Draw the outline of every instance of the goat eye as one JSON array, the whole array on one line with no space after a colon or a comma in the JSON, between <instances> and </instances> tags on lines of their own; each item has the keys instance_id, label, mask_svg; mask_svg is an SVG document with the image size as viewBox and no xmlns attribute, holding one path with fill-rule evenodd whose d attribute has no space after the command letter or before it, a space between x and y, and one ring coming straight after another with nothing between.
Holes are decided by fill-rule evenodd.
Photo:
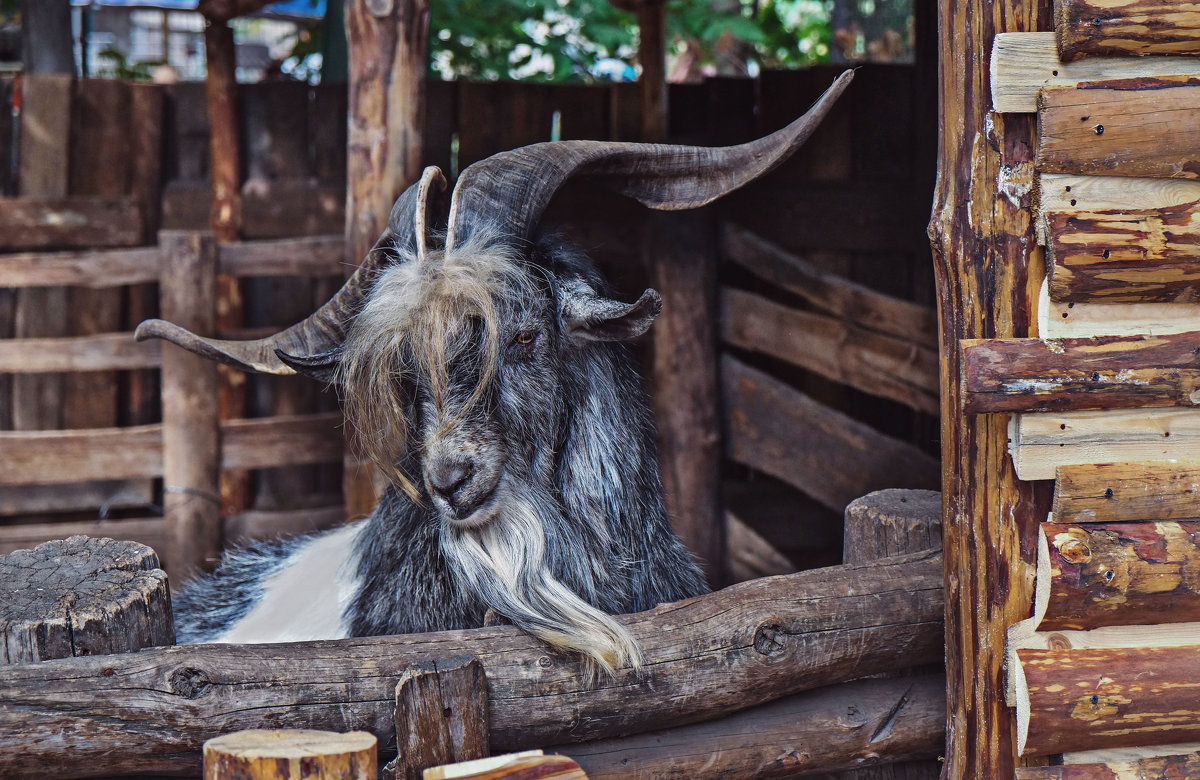
<instances>
[{"instance_id":1,"label":"goat eye","mask_svg":"<svg viewBox=\"0 0 1200 780\"><path fill-rule=\"evenodd\" d=\"M528 358L532 353L532 349L541 335L540 330L535 329L519 331L512 339L509 344L507 352L510 358L519 359Z\"/></svg>"},{"instance_id":2,"label":"goat eye","mask_svg":"<svg viewBox=\"0 0 1200 780\"><path fill-rule=\"evenodd\" d=\"M525 331L517 334L514 340L514 344L525 345L529 345L535 342L539 334L537 331Z\"/></svg>"}]
</instances>

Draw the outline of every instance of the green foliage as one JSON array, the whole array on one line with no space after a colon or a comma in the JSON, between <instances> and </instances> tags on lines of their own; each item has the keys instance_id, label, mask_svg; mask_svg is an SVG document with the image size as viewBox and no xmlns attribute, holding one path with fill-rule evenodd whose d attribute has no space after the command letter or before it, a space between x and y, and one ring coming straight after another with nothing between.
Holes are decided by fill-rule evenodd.
<instances>
[{"instance_id":1,"label":"green foliage","mask_svg":"<svg viewBox=\"0 0 1200 780\"><path fill-rule=\"evenodd\" d=\"M138 81L151 81L155 68L163 64L161 61L147 61L130 63L121 51L109 48L98 52L96 56L103 64L100 72L94 75L105 77Z\"/></svg>"}]
</instances>

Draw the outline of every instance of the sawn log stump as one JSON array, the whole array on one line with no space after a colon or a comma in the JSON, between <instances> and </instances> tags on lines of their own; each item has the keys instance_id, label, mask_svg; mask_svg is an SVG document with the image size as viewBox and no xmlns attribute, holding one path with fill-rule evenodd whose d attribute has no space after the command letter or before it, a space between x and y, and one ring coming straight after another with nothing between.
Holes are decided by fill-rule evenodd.
<instances>
[{"instance_id":1,"label":"sawn log stump","mask_svg":"<svg viewBox=\"0 0 1200 780\"><path fill-rule=\"evenodd\" d=\"M254 729L231 733L206 741L203 750L204 780L364 780L376 780L378 775L377 741L374 735L360 731L341 733L328 731L299 729L285 730Z\"/></svg>"},{"instance_id":2,"label":"sawn log stump","mask_svg":"<svg viewBox=\"0 0 1200 780\"><path fill-rule=\"evenodd\" d=\"M153 646L174 645L175 635L167 578L153 549L139 543L78 535L67 539L46 542L30 550L18 550L0 557L0 591L8 595L0 605L0 629L3 639L3 663L14 664L78 656L126 653Z\"/></svg>"}]
</instances>

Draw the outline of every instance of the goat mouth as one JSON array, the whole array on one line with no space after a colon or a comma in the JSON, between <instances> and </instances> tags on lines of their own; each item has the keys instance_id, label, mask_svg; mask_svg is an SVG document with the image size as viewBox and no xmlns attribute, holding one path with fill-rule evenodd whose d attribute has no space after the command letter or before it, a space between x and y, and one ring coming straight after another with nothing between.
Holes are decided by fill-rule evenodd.
<instances>
[{"instance_id":1,"label":"goat mouth","mask_svg":"<svg viewBox=\"0 0 1200 780\"><path fill-rule=\"evenodd\" d=\"M434 501L445 505L438 506L440 515L448 527L464 531L481 529L491 523L499 513L500 508L499 489L494 489L489 495L465 516L460 516L456 510L444 502Z\"/></svg>"}]
</instances>

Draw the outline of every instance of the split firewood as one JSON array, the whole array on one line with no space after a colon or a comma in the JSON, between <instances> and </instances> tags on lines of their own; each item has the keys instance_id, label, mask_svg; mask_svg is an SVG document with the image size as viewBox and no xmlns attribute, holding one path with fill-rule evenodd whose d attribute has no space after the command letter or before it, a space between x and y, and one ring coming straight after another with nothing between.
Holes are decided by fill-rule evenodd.
<instances>
[{"instance_id":1,"label":"split firewood","mask_svg":"<svg viewBox=\"0 0 1200 780\"><path fill-rule=\"evenodd\" d=\"M518 753L480 759L435 767L425 770L422 780L521 780L525 778L535 778L551 780L587 780L587 776L575 761L565 756L557 755L546 756L540 749Z\"/></svg>"},{"instance_id":2,"label":"split firewood","mask_svg":"<svg viewBox=\"0 0 1200 780\"><path fill-rule=\"evenodd\" d=\"M372 734L360 731L344 733L313 730L263 730L256 729L236 732L208 740L203 747L203 780L300 780L306 778L336 780L374 780L377 776L377 740Z\"/></svg>"}]
</instances>

